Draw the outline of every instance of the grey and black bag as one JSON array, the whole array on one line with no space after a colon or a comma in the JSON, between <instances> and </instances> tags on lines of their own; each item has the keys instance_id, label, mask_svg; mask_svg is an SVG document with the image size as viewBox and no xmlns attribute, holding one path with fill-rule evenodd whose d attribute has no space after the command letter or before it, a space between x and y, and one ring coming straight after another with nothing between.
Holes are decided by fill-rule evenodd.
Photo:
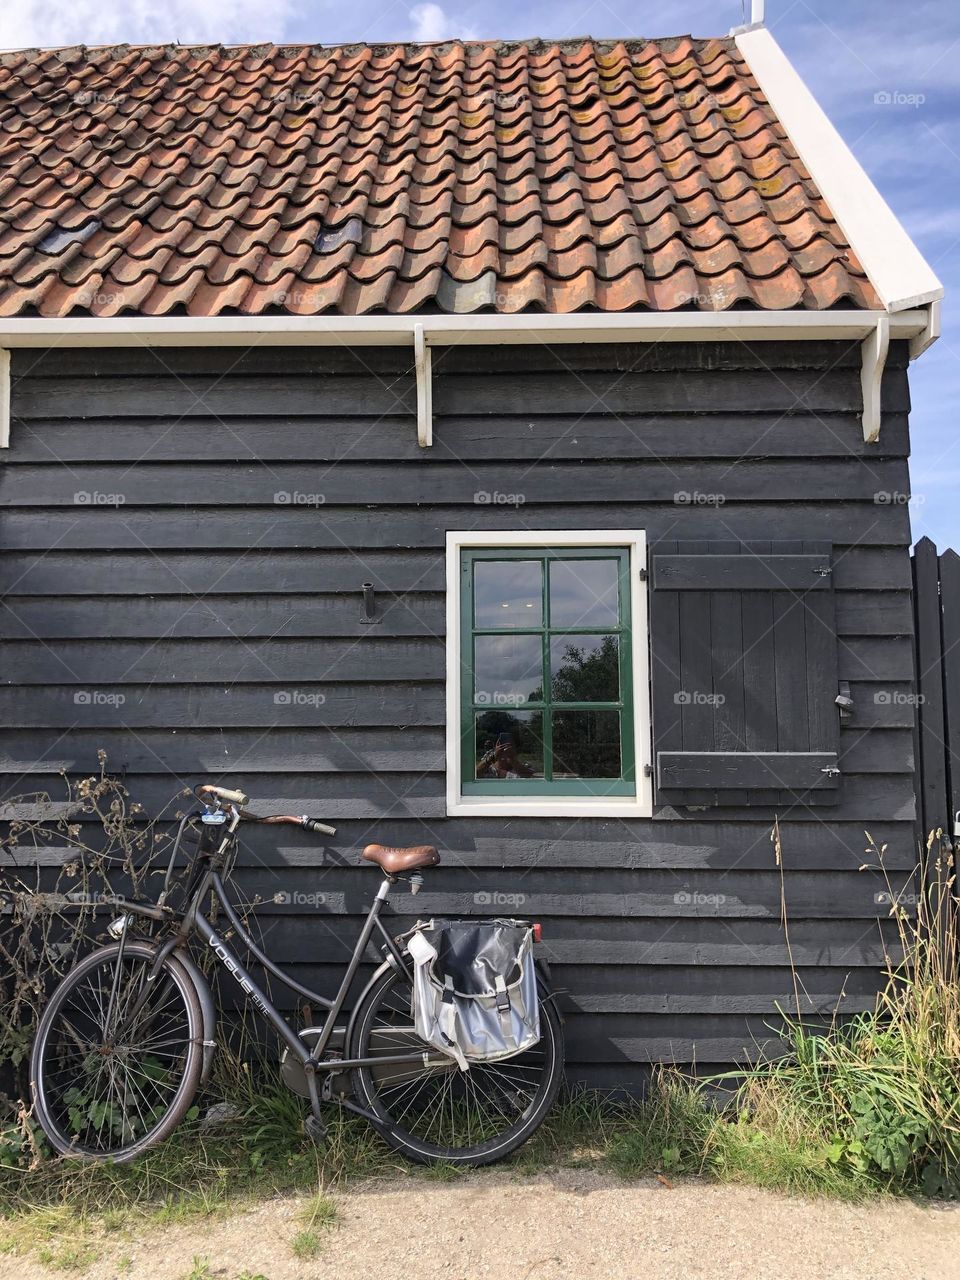
<instances>
[{"instance_id":1,"label":"grey and black bag","mask_svg":"<svg viewBox=\"0 0 960 1280\"><path fill-rule=\"evenodd\" d=\"M536 971L532 953L533 927L523 921L496 919L478 921L432 920L418 923L407 939L407 949L414 963L413 1014L417 1036L454 1059L465 1072L472 1062L495 1061L512 1057L534 1046L541 1039Z\"/></svg>"}]
</instances>

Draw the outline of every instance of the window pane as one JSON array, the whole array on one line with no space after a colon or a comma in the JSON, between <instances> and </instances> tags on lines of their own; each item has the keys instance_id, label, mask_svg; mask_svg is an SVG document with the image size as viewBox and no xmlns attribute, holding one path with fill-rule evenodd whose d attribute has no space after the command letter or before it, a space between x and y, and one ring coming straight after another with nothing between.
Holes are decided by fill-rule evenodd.
<instances>
[{"instance_id":1,"label":"window pane","mask_svg":"<svg viewBox=\"0 0 960 1280\"><path fill-rule=\"evenodd\" d=\"M551 665L552 697L555 702L615 702L619 700L619 648L617 635L566 635L555 635L551 639Z\"/></svg>"},{"instance_id":2,"label":"window pane","mask_svg":"<svg viewBox=\"0 0 960 1280\"><path fill-rule=\"evenodd\" d=\"M619 622L618 594L619 560L590 558L552 561L550 565L550 625L556 627L598 627L617 626Z\"/></svg>"},{"instance_id":3,"label":"window pane","mask_svg":"<svg viewBox=\"0 0 960 1280\"><path fill-rule=\"evenodd\" d=\"M509 629L540 626L542 622L542 565L540 561L481 561L474 562L474 594L475 624L479 629L496 628Z\"/></svg>"},{"instance_id":4,"label":"window pane","mask_svg":"<svg viewBox=\"0 0 960 1280\"><path fill-rule=\"evenodd\" d=\"M499 710L490 710L475 715L475 757L477 778L500 781L511 780L542 779L544 775L544 754L542 740L543 712L514 712Z\"/></svg>"},{"instance_id":5,"label":"window pane","mask_svg":"<svg viewBox=\"0 0 960 1280\"><path fill-rule=\"evenodd\" d=\"M506 635L476 636L474 654L475 683L474 702L495 707L510 707L522 702L543 700L542 635Z\"/></svg>"},{"instance_id":6,"label":"window pane","mask_svg":"<svg viewBox=\"0 0 960 1280\"><path fill-rule=\"evenodd\" d=\"M579 778L621 778L620 717L618 711L602 710L598 711L556 711L553 716L553 775L556 780Z\"/></svg>"}]
</instances>

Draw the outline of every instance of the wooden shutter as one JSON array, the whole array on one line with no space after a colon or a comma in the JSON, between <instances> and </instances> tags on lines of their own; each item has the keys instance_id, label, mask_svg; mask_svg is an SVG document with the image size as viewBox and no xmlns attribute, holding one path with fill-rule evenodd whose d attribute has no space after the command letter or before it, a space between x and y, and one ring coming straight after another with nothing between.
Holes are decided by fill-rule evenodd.
<instances>
[{"instance_id":1,"label":"wooden shutter","mask_svg":"<svg viewBox=\"0 0 960 1280\"><path fill-rule=\"evenodd\" d=\"M762 543L660 542L652 548L650 575L652 685L655 785L661 804L706 806L829 804L837 801L839 728L837 648L830 544L821 542Z\"/></svg>"}]
</instances>

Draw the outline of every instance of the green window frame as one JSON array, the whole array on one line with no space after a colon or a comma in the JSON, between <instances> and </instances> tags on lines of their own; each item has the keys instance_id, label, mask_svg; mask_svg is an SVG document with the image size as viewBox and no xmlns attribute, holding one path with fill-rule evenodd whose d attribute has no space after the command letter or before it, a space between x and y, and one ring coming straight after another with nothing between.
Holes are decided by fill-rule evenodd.
<instances>
[{"instance_id":1,"label":"green window frame","mask_svg":"<svg viewBox=\"0 0 960 1280\"><path fill-rule=\"evenodd\" d=\"M461 791L464 797L495 796L635 796L636 774L631 605L630 547L614 545L572 545L542 546L527 545L511 547L460 548L460 679ZM540 636L542 660L541 698L514 703L516 711L542 712L543 778L477 779L476 716L491 710L489 702L477 699L475 649L478 636ZM620 776L608 778L554 778L553 719L555 712L604 711L617 713L620 739ZM592 634L618 637L618 699L598 701L564 701L554 697L551 663L551 640L564 635L579 636ZM551 561L612 560L617 562L618 607L616 624L554 626L551 615ZM541 562L541 612L538 626L499 628L476 625L475 570L478 563L508 561Z\"/></svg>"}]
</instances>

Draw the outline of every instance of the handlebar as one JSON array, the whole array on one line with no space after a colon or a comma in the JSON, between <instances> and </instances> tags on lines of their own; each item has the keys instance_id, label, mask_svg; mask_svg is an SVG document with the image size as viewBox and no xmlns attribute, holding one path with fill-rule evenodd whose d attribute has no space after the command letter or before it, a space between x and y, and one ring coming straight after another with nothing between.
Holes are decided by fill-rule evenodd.
<instances>
[{"instance_id":1,"label":"handlebar","mask_svg":"<svg viewBox=\"0 0 960 1280\"><path fill-rule=\"evenodd\" d=\"M318 834L336 836L336 828L307 816L281 815L258 816L241 807L250 802L248 796L241 791L224 788L205 783L195 789L195 793L202 803L208 797L237 806L239 815L244 820L264 824L284 824L298 826Z\"/></svg>"},{"instance_id":2,"label":"handlebar","mask_svg":"<svg viewBox=\"0 0 960 1280\"><path fill-rule=\"evenodd\" d=\"M218 799L237 805L245 805L248 801L248 797L241 791L228 789L208 784L202 784L195 789L195 793L201 800L206 796L212 796Z\"/></svg>"}]
</instances>

